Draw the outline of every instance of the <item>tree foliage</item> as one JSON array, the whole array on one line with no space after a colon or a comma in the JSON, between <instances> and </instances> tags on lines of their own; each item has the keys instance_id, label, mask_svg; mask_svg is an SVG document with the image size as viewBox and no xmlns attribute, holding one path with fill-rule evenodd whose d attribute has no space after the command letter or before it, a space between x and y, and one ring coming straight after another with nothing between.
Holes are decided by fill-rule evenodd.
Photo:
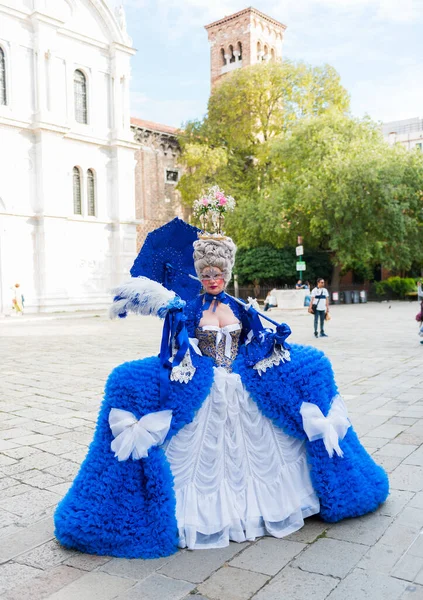
<instances>
[{"instance_id":1,"label":"tree foliage","mask_svg":"<svg viewBox=\"0 0 423 600\"><path fill-rule=\"evenodd\" d=\"M388 147L378 129L371 122L355 120L339 114L328 114L299 123L285 139L278 140L273 144L268 165L270 185L264 190L255 206L260 218L246 225L242 210L238 210L236 231L246 243L270 242L280 246L292 243L299 233L307 238L307 243L329 251L335 264L342 265L344 269L354 268L361 264L382 264L389 269L409 269L423 242L423 156L421 152L410 152L401 146Z\"/></svg>"},{"instance_id":2,"label":"tree foliage","mask_svg":"<svg viewBox=\"0 0 423 600\"><path fill-rule=\"evenodd\" d=\"M407 294L414 292L415 294L417 285L415 279L411 278L403 278L395 276L380 282L377 282L375 288L376 294L380 296L388 295L392 295L396 298L406 298Z\"/></svg>"},{"instance_id":3,"label":"tree foliage","mask_svg":"<svg viewBox=\"0 0 423 600\"><path fill-rule=\"evenodd\" d=\"M401 146L390 147L385 142L378 127L367 119L357 120L347 115L349 100L335 70L329 66L317 67L287 61L235 70L216 87L209 101L208 113L204 120L188 123L181 137L182 161L187 169L178 186L185 202L192 203L210 184L217 184L237 199L237 208L227 219L225 227L241 249L295 246L297 234L304 237L306 247L319 249L328 253L339 276L340 268L369 273L378 263L395 272L404 271L420 261L423 241L423 153L408 151ZM256 260L262 261L258 252Z\"/></svg>"},{"instance_id":4,"label":"tree foliage","mask_svg":"<svg viewBox=\"0 0 423 600\"><path fill-rule=\"evenodd\" d=\"M248 283L267 283L271 285L293 285L297 281L296 264L297 259L294 246L280 249L270 246L262 246L248 249L239 249L236 256L235 272L241 285ZM303 279L314 283L318 277L327 278L331 272L331 266L330 259L327 253L316 251L310 251L303 255L308 269L303 274Z\"/></svg>"},{"instance_id":5,"label":"tree foliage","mask_svg":"<svg viewBox=\"0 0 423 600\"><path fill-rule=\"evenodd\" d=\"M348 94L340 83L339 76L331 66L312 67L305 64L286 61L282 63L260 64L237 70L225 78L214 90L209 100L208 113L204 120L187 123L179 139L182 149L181 163L186 167L186 173L182 176L178 187L185 202L190 205L209 185L217 184L237 198L250 198L256 196L266 178L266 162L259 159L267 143L274 138L285 134L298 119L321 114L330 108L345 112L349 104Z\"/></svg>"},{"instance_id":6,"label":"tree foliage","mask_svg":"<svg viewBox=\"0 0 423 600\"><path fill-rule=\"evenodd\" d=\"M227 149L253 152L255 148L284 132L288 131L297 120L322 114L330 107L334 107L343 112L348 109L349 101L347 93L340 83L339 75L331 66L313 67L301 62L297 63L286 61L282 63L274 62L265 65L259 64L236 71L217 86L209 101L208 108L208 115L204 123L208 138L213 142L224 145Z\"/></svg>"}]
</instances>

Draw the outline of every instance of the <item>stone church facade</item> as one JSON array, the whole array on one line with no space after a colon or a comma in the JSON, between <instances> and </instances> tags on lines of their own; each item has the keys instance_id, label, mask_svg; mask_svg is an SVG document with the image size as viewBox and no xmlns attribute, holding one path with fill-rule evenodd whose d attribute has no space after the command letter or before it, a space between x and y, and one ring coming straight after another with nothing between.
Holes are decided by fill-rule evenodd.
<instances>
[{"instance_id":1,"label":"stone church facade","mask_svg":"<svg viewBox=\"0 0 423 600\"><path fill-rule=\"evenodd\" d=\"M129 87L131 58L135 52L126 31L124 13L119 7L115 12L105 0L0 0L0 316L11 312L13 286L19 282L25 298L25 311L44 312L109 307L110 290L126 278L136 252L136 227L134 174L136 145L130 123Z\"/></svg>"}]
</instances>

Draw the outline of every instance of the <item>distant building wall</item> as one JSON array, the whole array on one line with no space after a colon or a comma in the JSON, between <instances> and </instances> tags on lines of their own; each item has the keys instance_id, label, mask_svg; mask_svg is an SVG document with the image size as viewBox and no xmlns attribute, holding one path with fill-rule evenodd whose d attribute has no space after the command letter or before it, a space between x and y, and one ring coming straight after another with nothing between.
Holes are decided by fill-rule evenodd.
<instances>
[{"instance_id":1,"label":"distant building wall","mask_svg":"<svg viewBox=\"0 0 423 600\"><path fill-rule=\"evenodd\" d=\"M423 119L417 117L415 118L401 120L384 123L382 126L382 132L385 138L390 145L393 145L398 143L410 150L416 147L423 151Z\"/></svg>"},{"instance_id":2,"label":"distant building wall","mask_svg":"<svg viewBox=\"0 0 423 600\"><path fill-rule=\"evenodd\" d=\"M176 190L176 186L183 172L182 168L178 162L181 150L177 139L177 128L132 118L131 123L135 141L140 145L136 153L135 188L135 195L137 226L137 249L141 247L148 233L176 217L188 220L190 210L183 206L180 193Z\"/></svg>"}]
</instances>

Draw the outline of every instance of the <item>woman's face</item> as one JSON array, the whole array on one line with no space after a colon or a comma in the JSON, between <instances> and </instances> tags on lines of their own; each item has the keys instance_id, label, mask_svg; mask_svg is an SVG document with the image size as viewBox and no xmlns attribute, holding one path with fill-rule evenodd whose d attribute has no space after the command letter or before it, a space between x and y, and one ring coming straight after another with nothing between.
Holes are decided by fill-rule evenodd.
<instances>
[{"instance_id":1,"label":"woman's face","mask_svg":"<svg viewBox=\"0 0 423 600\"><path fill-rule=\"evenodd\" d=\"M216 267L205 267L201 273L201 282L206 292L210 294L216 295L223 291L225 287L224 273L220 268Z\"/></svg>"}]
</instances>

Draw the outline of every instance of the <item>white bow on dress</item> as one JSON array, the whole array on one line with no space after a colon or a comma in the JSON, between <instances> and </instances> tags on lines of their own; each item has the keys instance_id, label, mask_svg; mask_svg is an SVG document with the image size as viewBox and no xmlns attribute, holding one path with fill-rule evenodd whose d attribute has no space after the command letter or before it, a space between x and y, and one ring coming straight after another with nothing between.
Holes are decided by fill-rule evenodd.
<instances>
[{"instance_id":1,"label":"white bow on dress","mask_svg":"<svg viewBox=\"0 0 423 600\"><path fill-rule=\"evenodd\" d=\"M302 416L304 430L309 440L314 441L318 439L323 439L325 447L330 457L333 457L334 450L338 456L343 457L343 453L338 442L344 438L351 424L349 420L346 406L340 396L336 396L326 418L317 405L312 403L303 402L300 409L300 413Z\"/></svg>"},{"instance_id":2,"label":"white bow on dress","mask_svg":"<svg viewBox=\"0 0 423 600\"><path fill-rule=\"evenodd\" d=\"M163 443L169 430L172 417L172 410L167 410L159 411L146 414L139 421L131 412L119 409L112 408L109 415L109 422L113 435L115 439L111 442L111 448L118 460L123 461L127 460L130 455L135 460L148 456L148 450L153 446Z\"/></svg>"}]
</instances>

